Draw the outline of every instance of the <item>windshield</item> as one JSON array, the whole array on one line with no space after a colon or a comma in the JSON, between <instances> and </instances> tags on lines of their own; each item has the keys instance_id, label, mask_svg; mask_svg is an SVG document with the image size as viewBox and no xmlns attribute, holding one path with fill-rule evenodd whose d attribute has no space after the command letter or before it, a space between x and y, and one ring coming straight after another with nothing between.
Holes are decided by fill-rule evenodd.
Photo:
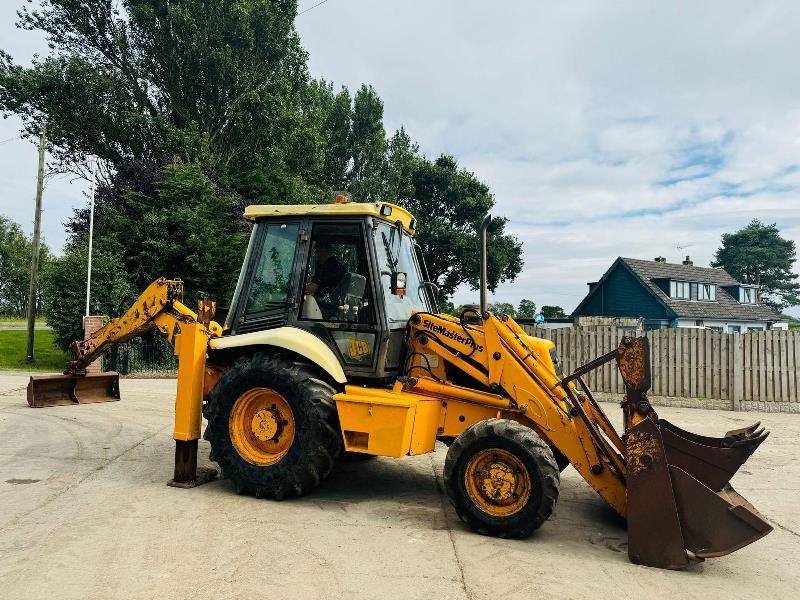
<instances>
[{"instance_id":1,"label":"windshield","mask_svg":"<svg viewBox=\"0 0 800 600\"><path fill-rule=\"evenodd\" d=\"M417 263L414 256L413 241L407 234L403 233L395 227L385 223L380 223L377 228L375 241L381 285L384 294L387 316L390 324L405 324L414 311L428 311L429 307L426 298L426 292ZM405 296L399 296L391 293L391 281L393 272L403 272L407 274Z\"/></svg>"}]
</instances>

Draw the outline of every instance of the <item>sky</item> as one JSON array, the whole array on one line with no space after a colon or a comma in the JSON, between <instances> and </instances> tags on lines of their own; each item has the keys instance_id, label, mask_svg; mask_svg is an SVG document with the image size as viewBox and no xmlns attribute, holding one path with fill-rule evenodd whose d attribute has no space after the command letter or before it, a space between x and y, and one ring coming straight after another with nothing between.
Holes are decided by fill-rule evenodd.
<instances>
[{"instance_id":1,"label":"sky","mask_svg":"<svg viewBox=\"0 0 800 600\"><path fill-rule=\"evenodd\" d=\"M448 153L490 186L496 202L493 214L509 218L508 229L524 243L525 268L516 281L500 286L491 300L517 303L522 297L572 310L618 255L648 259L660 255L675 263L689 254L696 265L708 266L724 232L733 232L755 218L778 225L784 237L800 241L800 23L800 2L522 2L333 0L301 0L297 23L313 75L356 89L362 82L373 85L385 103L384 120L389 133L403 125L429 158ZM0 125L0 212L31 230L37 149L26 141L1 142L15 136L20 124L11 118ZM85 199L86 182L55 178L48 181L42 230L49 245L57 250L64 243L63 222ZM17 1L6 1L0 9L0 46L24 64L35 51L45 52L43 39L12 28ZM456 302L474 301L478 294L460 289Z\"/></svg>"}]
</instances>

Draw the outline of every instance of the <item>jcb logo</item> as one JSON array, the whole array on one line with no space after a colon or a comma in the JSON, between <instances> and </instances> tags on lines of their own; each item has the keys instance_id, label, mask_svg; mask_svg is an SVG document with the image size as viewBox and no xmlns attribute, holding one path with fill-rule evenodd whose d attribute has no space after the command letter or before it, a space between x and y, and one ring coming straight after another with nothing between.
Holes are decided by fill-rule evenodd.
<instances>
[{"instance_id":1,"label":"jcb logo","mask_svg":"<svg viewBox=\"0 0 800 600\"><path fill-rule=\"evenodd\" d=\"M353 338L349 338L349 346L348 353L350 357L355 358L369 354L370 352L369 344L364 340Z\"/></svg>"}]
</instances>

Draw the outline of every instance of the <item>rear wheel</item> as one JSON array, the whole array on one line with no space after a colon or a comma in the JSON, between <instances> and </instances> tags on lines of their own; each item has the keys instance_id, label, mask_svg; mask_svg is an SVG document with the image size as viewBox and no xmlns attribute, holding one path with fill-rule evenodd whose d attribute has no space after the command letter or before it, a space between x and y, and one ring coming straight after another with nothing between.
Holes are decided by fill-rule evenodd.
<instances>
[{"instance_id":1,"label":"rear wheel","mask_svg":"<svg viewBox=\"0 0 800 600\"><path fill-rule=\"evenodd\" d=\"M543 524L551 515L557 500L559 488L559 469L550 447L531 429L511 420L491 419L477 423L466 430L457 438L448 451L444 473L446 491L459 517L475 530L482 534L514 538L525 538Z\"/></svg>"},{"instance_id":2,"label":"rear wheel","mask_svg":"<svg viewBox=\"0 0 800 600\"><path fill-rule=\"evenodd\" d=\"M331 385L324 381L312 366L277 355L257 353L241 358L224 372L210 394L206 412L208 423L204 437L211 443L211 456L221 467L224 475L232 481L238 492L279 499L288 496L299 496L316 487L330 472L341 449L341 441L338 433L336 411L332 397L335 391Z\"/></svg>"}]
</instances>

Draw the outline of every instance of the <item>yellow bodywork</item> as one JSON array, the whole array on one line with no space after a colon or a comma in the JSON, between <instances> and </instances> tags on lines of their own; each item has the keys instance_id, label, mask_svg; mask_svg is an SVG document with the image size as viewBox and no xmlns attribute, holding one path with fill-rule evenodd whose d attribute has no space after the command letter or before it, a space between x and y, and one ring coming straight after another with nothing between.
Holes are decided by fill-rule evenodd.
<instances>
[{"instance_id":1,"label":"yellow bodywork","mask_svg":"<svg viewBox=\"0 0 800 600\"><path fill-rule=\"evenodd\" d=\"M413 316L409 324L411 359L404 382L398 381L392 390L349 386L335 397L347 450L390 456L398 456L432 450L435 438L453 438L475 423L490 418L512 419L532 428L549 444L561 452L592 487L622 516L626 515L625 466L621 442L605 416L599 409L586 403L587 415L604 435L596 435L584 421L573 414L551 356L552 342L528 336L512 319L500 319L490 314L480 325L463 323L451 316L420 313ZM474 386L464 387L446 380L445 361L474 379Z\"/></svg>"},{"instance_id":2,"label":"yellow bodywork","mask_svg":"<svg viewBox=\"0 0 800 600\"><path fill-rule=\"evenodd\" d=\"M416 228L416 221L413 215L400 206L386 202L364 203L350 203L283 205L253 205L246 207L244 214L245 219L253 220L264 217L301 217L334 216L338 217L369 216L393 224L399 221L407 233L414 235Z\"/></svg>"},{"instance_id":3,"label":"yellow bodywork","mask_svg":"<svg viewBox=\"0 0 800 600\"><path fill-rule=\"evenodd\" d=\"M270 346L289 350L306 358L323 369L327 373L338 383L346 383L346 377L340 362L332 350L317 337L305 330L290 326L212 339L209 344L212 349L216 350L245 347Z\"/></svg>"}]
</instances>

